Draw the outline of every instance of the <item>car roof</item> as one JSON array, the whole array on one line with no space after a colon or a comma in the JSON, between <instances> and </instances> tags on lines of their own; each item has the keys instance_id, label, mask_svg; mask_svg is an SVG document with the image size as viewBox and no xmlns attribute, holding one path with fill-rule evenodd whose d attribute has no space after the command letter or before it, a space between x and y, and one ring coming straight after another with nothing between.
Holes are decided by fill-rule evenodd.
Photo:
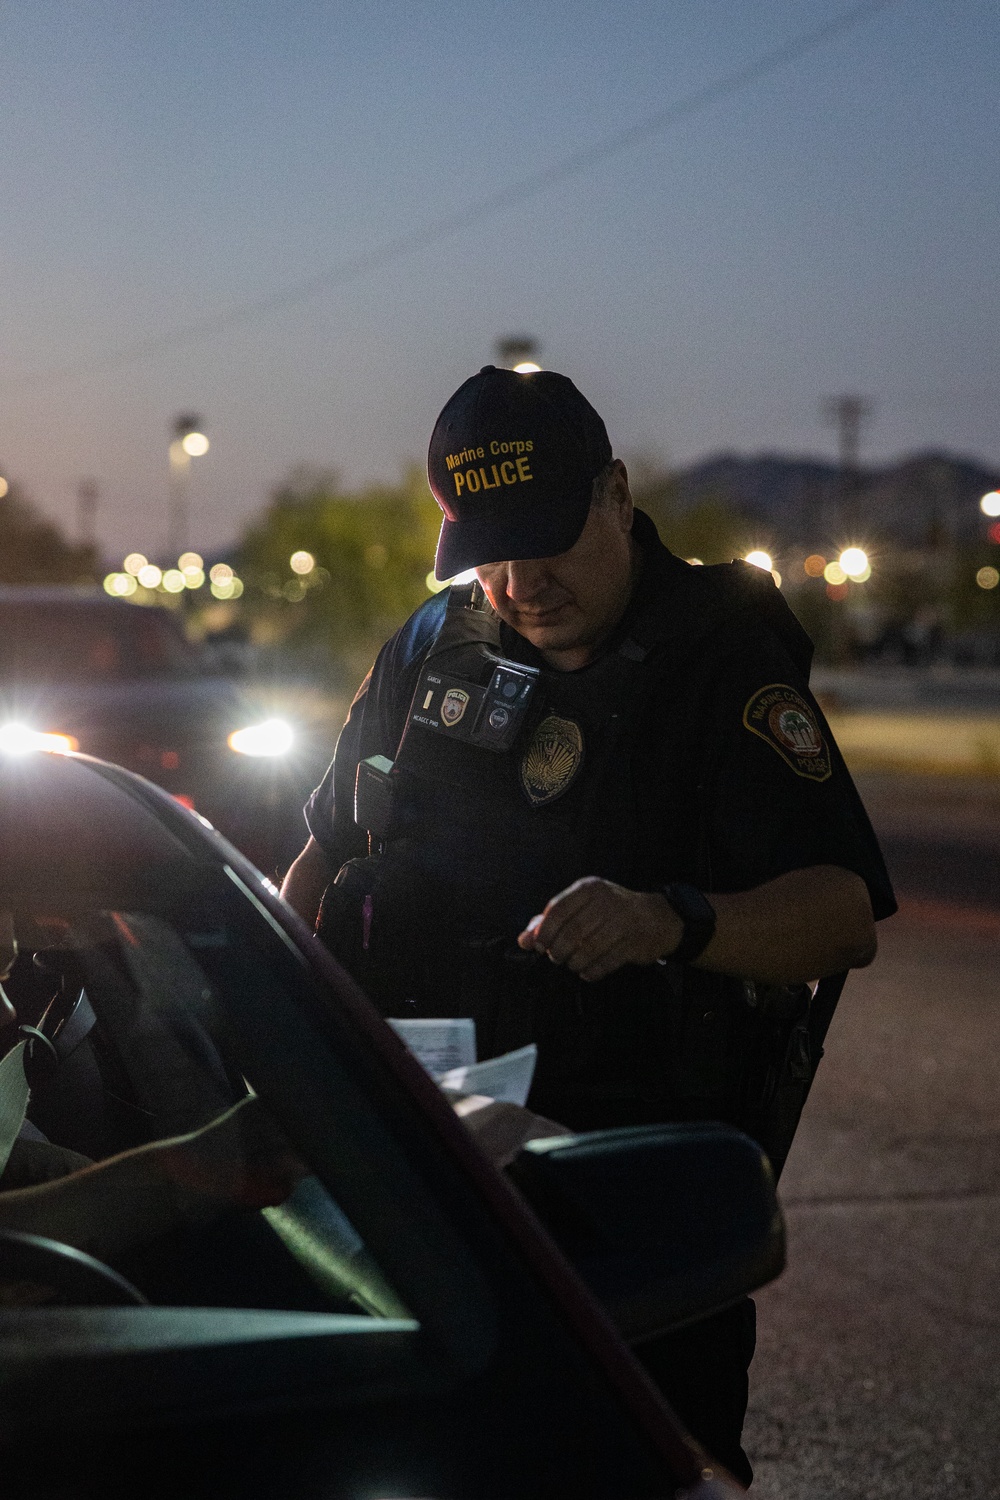
<instances>
[{"instance_id":1,"label":"car roof","mask_svg":"<svg viewBox=\"0 0 1000 1500\"><path fill-rule=\"evenodd\" d=\"M0 905L15 906L31 900L68 901L117 907L138 902L161 909L204 888L206 876L228 858L244 863L241 856L166 793L132 773L85 756L34 752L23 755L0 755Z\"/></svg>"}]
</instances>

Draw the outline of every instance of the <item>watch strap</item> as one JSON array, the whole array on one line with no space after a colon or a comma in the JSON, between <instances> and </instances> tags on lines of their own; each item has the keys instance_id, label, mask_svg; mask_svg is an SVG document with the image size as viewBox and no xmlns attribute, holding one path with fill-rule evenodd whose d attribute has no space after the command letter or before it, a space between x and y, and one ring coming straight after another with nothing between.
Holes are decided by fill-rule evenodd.
<instances>
[{"instance_id":1,"label":"watch strap","mask_svg":"<svg viewBox=\"0 0 1000 1500\"><path fill-rule=\"evenodd\" d=\"M684 882L673 882L659 889L684 924L680 943L669 957L677 962L690 963L702 954L714 935L716 926L716 913L706 896L694 886Z\"/></svg>"}]
</instances>

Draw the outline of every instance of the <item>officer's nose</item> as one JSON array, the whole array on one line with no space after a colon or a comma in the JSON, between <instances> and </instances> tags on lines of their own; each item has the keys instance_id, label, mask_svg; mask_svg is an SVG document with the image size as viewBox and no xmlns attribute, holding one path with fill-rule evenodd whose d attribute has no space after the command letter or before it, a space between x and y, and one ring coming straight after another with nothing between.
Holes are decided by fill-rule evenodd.
<instances>
[{"instance_id":1,"label":"officer's nose","mask_svg":"<svg viewBox=\"0 0 1000 1500\"><path fill-rule=\"evenodd\" d=\"M530 559L513 561L507 563L507 579L505 593L512 602L523 604L531 602L543 594L548 582L548 577L543 560Z\"/></svg>"}]
</instances>

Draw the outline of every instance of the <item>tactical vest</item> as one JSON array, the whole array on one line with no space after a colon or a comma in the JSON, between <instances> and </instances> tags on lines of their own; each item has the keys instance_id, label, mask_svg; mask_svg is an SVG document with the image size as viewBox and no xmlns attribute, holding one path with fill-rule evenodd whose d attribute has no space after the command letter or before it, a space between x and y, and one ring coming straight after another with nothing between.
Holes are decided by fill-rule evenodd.
<instances>
[{"instance_id":1,"label":"tactical vest","mask_svg":"<svg viewBox=\"0 0 1000 1500\"><path fill-rule=\"evenodd\" d=\"M626 633L591 666L569 674L508 659L502 655L499 622L477 586L453 588L441 629L423 656L404 731L393 763L377 757L359 767L357 821L371 830L375 854L345 865L324 904L321 933L386 1016L471 1016L476 1021L479 1056L488 1057L534 1040L540 1053L530 1105L570 1125L612 1119L744 1118L752 1008L744 982L675 965L629 966L593 985L517 946L515 937L552 896L586 874L648 891L677 878L712 884L700 802L710 792L711 762L703 753L663 765L656 725L661 706L687 693L695 714L723 658L736 595L758 589L756 579L727 569L704 569L703 606L680 631L647 587L645 608L630 610ZM643 756L655 749L649 761L671 785L653 785Z\"/></svg>"}]
</instances>

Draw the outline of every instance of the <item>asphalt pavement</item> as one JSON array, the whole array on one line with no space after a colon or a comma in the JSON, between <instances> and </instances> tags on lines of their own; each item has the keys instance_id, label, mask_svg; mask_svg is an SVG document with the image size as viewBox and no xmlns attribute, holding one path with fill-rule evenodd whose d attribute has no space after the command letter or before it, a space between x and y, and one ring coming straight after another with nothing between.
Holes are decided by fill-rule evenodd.
<instances>
[{"instance_id":1,"label":"asphalt pavement","mask_svg":"<svg viewBox=\"0 0 1000 1500\"><path fill-rule=\"evenodd\" d=\"M825 1500L829 1497L1000 1500L1000 780L879 775L859 779L901 896L901 914L882 925L880 956L869 970L852 974L829 1034L826 1052L780 1187L789 1233L789 1266L782 1279L758 1294L759 1338L744 1442L758 1475L752 1492L760 1500Z\"/></svg>"}]
</instances>

